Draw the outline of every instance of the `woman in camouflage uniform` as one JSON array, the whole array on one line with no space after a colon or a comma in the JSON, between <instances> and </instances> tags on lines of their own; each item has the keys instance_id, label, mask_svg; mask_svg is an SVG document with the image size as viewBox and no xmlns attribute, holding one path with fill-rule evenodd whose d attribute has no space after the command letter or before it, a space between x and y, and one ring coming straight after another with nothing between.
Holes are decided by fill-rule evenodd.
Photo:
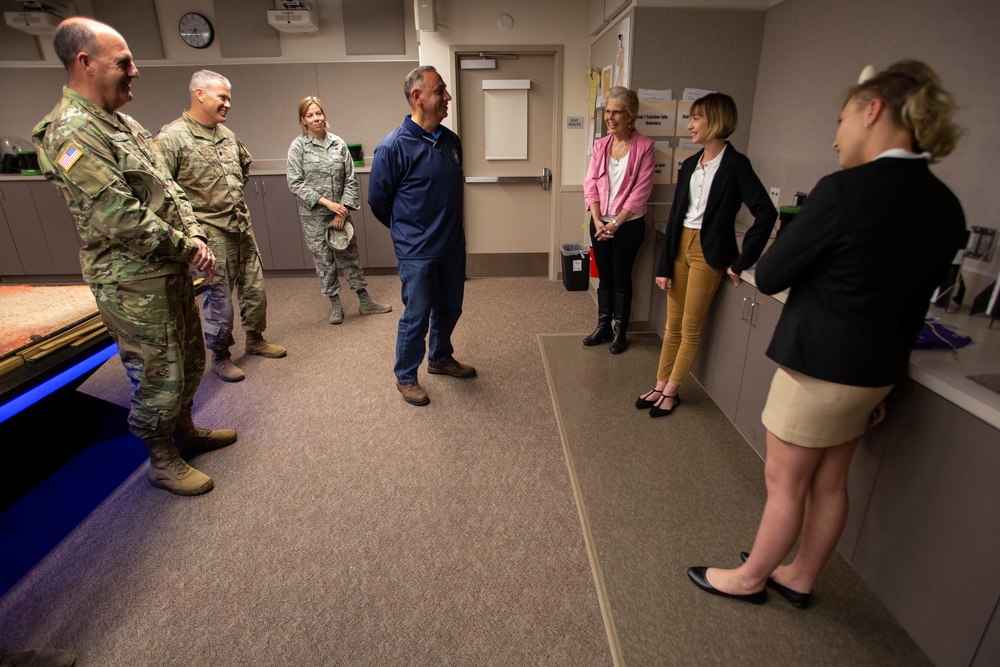
<instances>
[{"instance_id":1,"label":"woman in camouflage uniform","mask_svg":"<svg viewBox=\"0 0 1000 667\"><path fill-rule=\"evenodd\" d=\"M290 190L298 200L299 213L307 245L314 256L317 274L321 280L323 294L329 298L333 307L329 320L330 324L340 324L344 320L337 269L339 264L351 288L358 294L361 315L391 312L391 306L374 302L366 291L367 284L361 267L357 239L353 234L345 250L335 249L327 241L327 229L343 230L351 212L360 208L359 186L354 173L353 160L342 138L327 132L329 126L321 102L310 95L299 102L298 109L302 134L293 141L288 151L287 178Z\"/></svg>"}]
</instances>

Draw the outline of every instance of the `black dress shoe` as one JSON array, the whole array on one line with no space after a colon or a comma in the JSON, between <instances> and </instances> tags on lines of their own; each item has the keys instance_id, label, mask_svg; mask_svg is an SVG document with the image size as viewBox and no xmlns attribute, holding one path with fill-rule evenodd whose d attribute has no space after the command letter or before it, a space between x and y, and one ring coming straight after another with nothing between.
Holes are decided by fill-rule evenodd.
<instances>
[{"instance_id":1,"label":"black dress shoe","mask_svg":"<svg viewBox=\"0 0 1000 667\"><path fill-rule=\"evenodd\" d=\"M682 402L678 392L671 396L664 394L651 406L649 411L650 417L655 418L670 415ZM665 409L658 406L666 399L670 399L674 400L674 404L673 408Z\"/></svg>"},{"instance_id":2,"label":"black dress shoe","mask_svg":"<svg viewBox=\"0 0 1000 667\"><path fill-rule=\"evenodd\" d=\"M641 410L650 408L655 405L656 401L648 400L643 397L653 393L663 393L654 389L638 397L635 403L635 407Z\"/></svg>"},{"instance_id":3,"label":"black dress shoe","mask_svg":"<svg viewBox=\"0 0 1000 667\"><path fill-rule=\"evenodd\" d=\"M797 608L802 609L807 609L811 601L811 593L802 593L789 588L777 582L769 577L766 583L766 585L774 590L778 593L791 604ZM739 556L744 563L750 557L748 552L742 551Z\"/></svg>"},{"instance_id":4,"label":"black dress shoe","mask_svg":"<svg viewBox=\"0 0 1000 667\"><path fill-rule=\"evenodd\" d=\"M693 583L703 590L714 595L752 603L757 605L765 603L767 599L766 592L764 589L755 593L749 594L734 594L726 593L715 588L707 581L706 572L708 568L704 566L692 567L687 570L687 574Z\"/></svg>"}]
</instances>

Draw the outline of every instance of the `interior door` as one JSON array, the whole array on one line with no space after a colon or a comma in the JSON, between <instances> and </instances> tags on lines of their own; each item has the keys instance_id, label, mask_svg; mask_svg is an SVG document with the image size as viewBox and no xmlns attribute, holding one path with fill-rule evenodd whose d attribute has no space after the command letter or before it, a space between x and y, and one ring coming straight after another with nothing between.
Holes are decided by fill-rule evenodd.
<instances>
[{"instance_id":1,"label":"interior door","mask_svg":"<svg viewBox=\"0 0 1000 667\"><path fill-rule=\"evenodd\" d=\"M554 207L551 187L543 188L543 170L547 170L550 177L555 160L554 128L556 124L556 58L554 53L506 51L488 59L495 60L496 69L462 69L461 60L481 60L480 54L457 53L456 70L458 74L457 96L459 133L463 143L465 186L465 221L468 252L472 254L519 253L529 254L544 253L546 257L545 267L551 266L547 256L552 250ZM486 155L486 103L482 82L487 80L527 80L531 82L527 94L527 159L488 159Z\"/></svg>"}]
</instances>

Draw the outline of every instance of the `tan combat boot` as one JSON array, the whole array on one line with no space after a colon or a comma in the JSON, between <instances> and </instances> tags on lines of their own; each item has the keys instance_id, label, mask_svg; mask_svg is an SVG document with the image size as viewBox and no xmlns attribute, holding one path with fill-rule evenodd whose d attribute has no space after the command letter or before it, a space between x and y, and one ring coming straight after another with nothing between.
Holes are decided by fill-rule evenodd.
<instances>
[{"instance_id":1,"label":"tan combat boot","mask_svg":"<svg viewBox=\"0 0 1000 667\"><path fill-rule=\"evenodd\" d=\"M329 323L335 325L343 323L344 319L344 315L341 302L338 295L333 295L330 299L332 306L332 311L329 319Z\"/></svg>"},{"instance_id":2,"label":"tan combat boot","mask_svg":"<svg viewBox=\"0 0 1000 667\"><path fill-rule=\"evenodd\" d=\"M150 457L150 465L149 480L152 485L178 495L187 496L199 495L214 489L214 483L212 479L189 465L181 458L178 451L168 438L167 440L146 442Z\"/></svg>"},{"instance_id":3,"label":"tan combat boot","mask_svg":"<svg viewBox=\"0 0 1000 667\"><path fill-rule=\"evenodd\" d=\"M370 296L364 288L356 293L360 302L360 313L363 315L388 313L392 311L392 306L378 303L372 300Z\"/></svg>"},{"instance_id":4,"label":"tan combat boot","mask_svg":"<svg viewBox=\"0 0 1000 667\"><path fill-rule=\"evenodd\" d=\"M231 357L227 351L223 357L220 353L213 353L213 358L212 371L222 380L226 382L237 382L242 381L245 377L244 372L232 362Z\"/></svg>"},{"instance_id":5,"label":"tan combat boot","mask_svg":"<svg viewBox=\"0 0 1000 667\"><path fill-rule=\"evenodd\" d=\"M190 410L182 410L177 422L174 437L175 444L182 457L189 460L201 454L228 446L237 441L237 433L231 429L218 429L214 430L197 427L193 422Z\"/></svg>"},{"instance_id":6,"label":"tan combat boot","mask_svg":"<svg viewBox=\"0 0 1000 667\"><path fill-rule=\"evenodd\" d=\"M283 347L269 342L264 339L261 334L253 332L248 332L246 338L245 353L249 355L258 355L270 358L281 358L287 356L287 350Z\"/></svg>"}]
</instances>

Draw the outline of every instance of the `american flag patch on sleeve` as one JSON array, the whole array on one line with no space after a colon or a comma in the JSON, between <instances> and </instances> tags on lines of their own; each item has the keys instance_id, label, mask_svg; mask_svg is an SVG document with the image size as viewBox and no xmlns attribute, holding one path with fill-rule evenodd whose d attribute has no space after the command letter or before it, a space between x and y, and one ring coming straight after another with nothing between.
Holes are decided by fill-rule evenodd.
<instances>
[{"instance_id":1,"label":"american flag patch on sleeve","mask_svg":"<svg viewBox=\"0 0 1000 667\"><path fill-rule=\"evenodd\" d=\"M68 171L83 154L82 150L73 143L69 143L63 150L57 159L57 163L64 171Z\"/></svg>"}]
</instances>

